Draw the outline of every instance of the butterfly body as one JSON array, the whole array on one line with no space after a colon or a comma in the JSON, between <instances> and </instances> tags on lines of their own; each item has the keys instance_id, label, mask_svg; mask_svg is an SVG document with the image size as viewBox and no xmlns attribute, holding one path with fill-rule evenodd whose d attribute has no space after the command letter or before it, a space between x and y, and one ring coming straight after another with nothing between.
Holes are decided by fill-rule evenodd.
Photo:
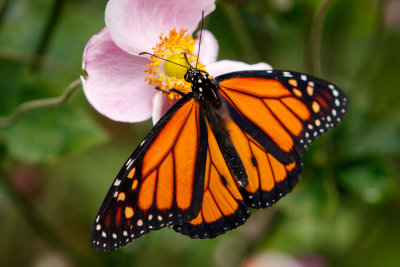
<instances>
[{"instance_id":1,"label":"butterfly body","mask_svg":"<svg viewBox=\"0 0 400 267\"><path fill-rule=\"evenodd\" d=\"M227 113L228 113L218 92L219 85L215 80L209 77L208 73L204 72L190 66L185 76L185 80L191 83L192 87L192 91L195 99L200 102L200 109L215 136L217 142L220 148L225 161L228 167L237 181L240 187L246 186L248 183L246 171L234 146L230 138L228 131L225 126L226 124Z\"/></svg>"},{"instance_id":2,"label":"butterfly body","mask_svg":"<svg viewBox=\"0 0 400 267\"><path fill-rule=\"evenodd\" d=\"M347 99L337 87L329 83L304 74L278 70L256 71L245 71L225 74L212 79L204 71L190 67L184 79L192 84L192 92L185 95L163 116L129 158L117 176L96 216L91 235L92 245L97 250L108 250L120 247L150 231L169 226L175 230L192 238L213 238L244 223L250 214L249 208L264 208L270 206L293 189L301 174L301 156L315 138L340 122L347 108Z\"/></svg>"}]
</instances>

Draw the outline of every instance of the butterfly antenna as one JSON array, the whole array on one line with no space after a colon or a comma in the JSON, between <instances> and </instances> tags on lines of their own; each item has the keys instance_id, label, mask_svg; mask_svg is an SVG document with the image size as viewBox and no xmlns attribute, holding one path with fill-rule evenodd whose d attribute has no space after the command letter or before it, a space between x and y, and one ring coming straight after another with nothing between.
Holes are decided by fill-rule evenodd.
<instances>
[{"instance_id":1,"label":"butterfly antenna","mask_svg":"<svg viewBox=\"0 0 400 267\"><path fill-rule=\"evenodd\" d=\"M159 57L153 54L146 52L140 52L139 55L150 55L156 58L172 63L183 67L189 69L188 67L183 65L169 60L161 57ZM186 55L185 56L186 58Z\"/></svg>"},{"instance_id":2,"label":"butterfly antenna","mask_svg":"<svg viewBox=\"0 0 400 267\"><path fill-rule=\"evenodd\" d=\"M198 49L198 53L196 63L195 68L197 68L199 58L201 41L203 27L204 15L204 9L202 12L201 26L200 31L199 42Z\"/></svg>"},{"instance_id":3,"label":"butterfly antenna","mask_svg":"<svg viewBox=\"0 0 400 267\"><path fill-rule=\"evenodd\" d=\"M193 68L193 67L190 63L186 53L183 53L184 56L186 61L191 68ZM196 63L196 65L197 65L197 64Z\"/></svg>"}]
</instances>

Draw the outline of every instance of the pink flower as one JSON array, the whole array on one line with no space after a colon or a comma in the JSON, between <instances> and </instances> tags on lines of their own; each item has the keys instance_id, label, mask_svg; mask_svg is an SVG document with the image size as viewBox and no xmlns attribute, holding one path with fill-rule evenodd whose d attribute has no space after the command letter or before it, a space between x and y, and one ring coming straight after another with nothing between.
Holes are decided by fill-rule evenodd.
<instances>
[{"instance_id":1,"label":"pink flower","mask_svg":"<svg viewBox=\"0 0 400 267\"><path fill-rule=\"evenodd\" d=\"M157 87L168 92L172 87L184 92L190 91L190 85L182 79L186 68L150 56L138 55L142 52L148 52L184 65L187 65L182 53L186 53L192 65L196 65L197 59L197 40L192 39L191 33L196 29L201 19L202 10L207 15L215 9L215 0L192 0L189 5L187 0L166 1L154 0L110 0L107 5L105 15L106 27L91 38L86 46L83 57L83 67L88 76L82 79L83 89L88 100L97 111L114 120L126 122L137 122L149 119L152 115L154 124L166 112L178 96L174 93L167 94L155 89ZM238 70L259 69L271 69L267 63L260 63L253 65L228 60L216 61L218 52L218 44L215 38L209 31L203 30L200 53L198 61L198 67L205 70L213 76Z\"/></svg>"}]
</instances>

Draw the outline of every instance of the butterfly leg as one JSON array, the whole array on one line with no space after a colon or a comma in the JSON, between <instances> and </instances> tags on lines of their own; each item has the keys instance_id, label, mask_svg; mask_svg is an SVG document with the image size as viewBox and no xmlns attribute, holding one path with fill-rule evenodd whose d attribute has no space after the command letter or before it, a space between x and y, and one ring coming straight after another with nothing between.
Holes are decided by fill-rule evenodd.
<instances>
[{"instance_id":1,"label":"butterfly leg","mask_svg":"<svg viewBox=\"0 0 400 267\"><path fill-rule=\"evenodd\" d=\"M172 88L170 92L174 92L180 95L180 96L184 96L186 94L174 88Z\"/></svg>"},{"instance_id":2,"label":"butterfly leg","mask_svg":"<svg viewBox=\"0 0 400 267\"><path fill-rule=\"evenodd\" d=\"M169 95L171 92L174 92L180 95L180 96L184 96L186 94L182 92L174 88L173 88L169 91L164 90L157 86L156 88L155 86L155 89L160 91Z\"/></svg>"}]
</instances>

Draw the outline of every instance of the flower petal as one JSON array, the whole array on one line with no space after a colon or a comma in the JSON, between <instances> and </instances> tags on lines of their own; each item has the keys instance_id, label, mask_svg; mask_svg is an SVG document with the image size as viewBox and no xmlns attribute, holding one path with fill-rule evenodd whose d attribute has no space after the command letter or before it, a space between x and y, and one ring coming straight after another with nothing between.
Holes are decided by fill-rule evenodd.
<instances>
[{"instance_id":1,"label":"flower petal","mask_svg":"<svg viewBox=\"0 0 400 267\"><path fill-rule=\"evenodd\" d=\"M114 120L128 122L136 122L148 119L152 113L152 98L156 91L153 87L147 84L144 79L146 75L144 71L146 64L151 63L148 59L143 57L130 55L117 47L111 39L106 28L105 28L90 39L86 46L83 58L84 69L87 73L89 77L82 79L84 92L89 102L97 111Z\"/></svg>"},{"instance_id":2,"label":"flower petal","mask_svg":"<svg viewBox=\"0 0 400 267\"><path fill-rule=\"evenodd\" d=\"M153 100L153 116L152 114L153 125L155 125L161 118L177 101L178 100L173 100L173 101L163 93L162 92L158 92L154 95Z\"/></svg>"},{"instance_id":3,"label":"flower petal","mask_svg":"<svg viewBox=\"0 0 400 267\"><path fill-rule=\"evenodd\" d=\"M201 63L202 63L207 66L209 64L216 62L218 54L218 42L214 35L209 31L203 29L201 39L200 55L199 56ZM197 55L198 51L198 39L197 37L195 49L194 53ZM196 34L200 34L200 30L199 32Z\"/></svg>"},{"instance_id":4,"label":"flower petal","mask_svg":"<svg viewBox=\"0 0 400 267\"><path fill-rule=\"evenodd\" d=\"M107 5L105 15L105 21L106 25L109 30L111 37L120 48L131 54L137 54L141 52L151 52L151 50L159 41L160 34L168 35L171 30L175 27L178 31L181 29L187 29L189 34L193 32L196 28L201 19L202 10L207 15L215 9L215 0L193 0L189 2L186 0L176 0L172 1L164 0L110 0Z\"/></svg>"},{"instance_id":5,"label":"flower petal","mask_svg":"<svg viewBox=\"0 0 400 267\"><path fill-rule=\"evenodd\" d=\"M259 63L253 64L249 64L237 61L226 60L222 60L208 65L206 67L208 73L214 76L218 76L226 73L238 71L255 70L265 70L272 69L272 68L269 64L261 62Z\"/></svg>"}]
</instances>

